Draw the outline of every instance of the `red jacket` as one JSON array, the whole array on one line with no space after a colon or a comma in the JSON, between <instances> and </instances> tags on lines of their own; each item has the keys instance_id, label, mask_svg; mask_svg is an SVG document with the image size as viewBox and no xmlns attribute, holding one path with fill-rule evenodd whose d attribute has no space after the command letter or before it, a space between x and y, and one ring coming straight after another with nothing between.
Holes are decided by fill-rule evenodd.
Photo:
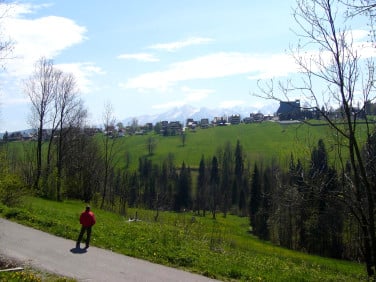
<instances>
[{"instance_id":1,"label":"red jacket","mask_svg":"<svg viewBox=\"0 0 376 282\"><path fill-rule=\"evenodd\" d=\"M89 227L95 224L96 222L96 220L93 212L91 211L83 211L80 216L80 223L85 227Z\"/></svg>"}]
</instances>

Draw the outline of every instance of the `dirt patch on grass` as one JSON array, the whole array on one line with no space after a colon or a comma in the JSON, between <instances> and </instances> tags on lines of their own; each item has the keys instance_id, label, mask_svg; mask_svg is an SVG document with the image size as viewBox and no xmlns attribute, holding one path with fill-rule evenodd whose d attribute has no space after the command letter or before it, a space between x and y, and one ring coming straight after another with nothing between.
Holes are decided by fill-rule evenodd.
<instances>
[{"instance_id":1,"label":"dirt patch on grass","mask_svg":"<svg viewBox=\"0 0 376 282\"><path fill-rule=\"evenodd\" d=\"M0 254L0 270L11 268L13 268L21 266L22 264L16 260L12 259L11 259Z\"/></svg>"}]
</instances>

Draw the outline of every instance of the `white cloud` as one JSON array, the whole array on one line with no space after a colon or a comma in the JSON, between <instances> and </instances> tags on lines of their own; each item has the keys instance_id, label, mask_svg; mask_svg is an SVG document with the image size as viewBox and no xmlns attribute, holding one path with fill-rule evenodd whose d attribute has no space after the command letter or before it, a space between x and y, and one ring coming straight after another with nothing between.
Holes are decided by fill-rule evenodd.
<instances>
[{"instance_id":1,"label":"white cloud","mask_svg":"<svg viewBox=\"0 0 376 282\"><path fill-rule=\"evenodd\" d=\"M355 41L362 41L366 40L369 35L369 31L365 30L355 29L351 30L349 30L347 36L349 36Z\"/></svg>"},{"instance_id":2,"label":"white cloud","mask_svg":"<svg viewBox=\"0 0 376 282\"><path fill-rule=\"evenodd\" d=\"M157 44L149 46L150 50L151 49L161 50L169 52L174 52L178 50L179 49L193 45L199 45L209 43L213 41L214 40L210 38L198 37L192 37L194 38L189 38L185 40L168 43L165 43Z\"/></svg>"},{"instance_id":3,"label":"white cloud","mask_svg":"<svg viewBox=\"0 0 376 282\"><path fill-rule=\"evenodd\" d=\"M32 72L34 64L39 58L43 56L49 58L53 58L65 49L82 42L85 38L86 28L78 25L72 20L64 17L50 16L31 19L26 18L23 16L33 13L34 9L39 9L45 6L36 6L17 4L13 4L2 23L3 34L14 42L14 48L12 56L14 59L10 60L7 66L8 71L11 75L18 76L23 76L28 75ZM6 7L0 4L0 10Z\"/></svg>"},{"instance_id":4,"label":"white cloud","mask_svg":"<svg viewBox=\"0 0 376 282\"><path fill-rule=\"evenodd\" d=\"M41 9L50 7L54 4L48 3L40 4L20 3L19 2L11 3L10 4L2 2L0 5L0 9L2 13L3 14L4 14L6 18L8 17L13 18L18 17L24 14L31 14Z\"/></svg>"},{"instance_id":5,"label":"white cloud","mask_svg":"<svg viewBox=\"0 0 376 282\"><path fill-rule=\"evenodd\" d=\"M77 82L79 89L81 93L87 93L91 91L93 87L93 82L92 84L91 76L96 75L102 75L106 73L102 70L102 69L98 67L93 63L90 63L86 62L84 63L80 63L60 64L56 65L57 68L65 72L73 74Z\"/></svg>"},{"instance_id":6,"label":"white cloud","mask_svg":"<svg viewBox=\"0 0 376 282\"><path fill-rule=\"evenodd\" d=\"M192 89L188 87L185 86L181 88L181 90L185 95L185 103L196 102L202 101L202 100L206 98L211 94L215 92L213 89Z\"/></svg>"},{"instance_id":7,"label":"white cloud","mask_svg":"<svg viewBox=\"0 0 376 282\"><path fill-rule=\"evenodd\" d=\"M354 42L355 48L360 56L364 59L369 58L376 57L376 49L374 45L374 43L370 42Z\"/></svg>"},{"instance_id":8,"label":"white cloud","mask_svg":"<svg viewBox=\"0 0 376 282\"><path fill-rule=\"evenodd\" d=\"M160 60L154 56L154 55L146 53L137 53L135 54L123 54L118 56L117 58L121 59L132 60L132 59L145 62L157 62Z\"/></svg>"},{"instance_id":9,"label":"white cloud","mask_svg":"<svg viewBox=\"0 0 376 282\"><path fill-rule=\"evenodd\" d=\"M142 74L138 76L128 79L128 81L120 84L122 88L137 89L158 89L164 91L178 82L199 79L208 79L225 77L244 74L253 74L250 79L266 78L270 78L278 76L286 76L290 73L298 71L292 58L287 54L263 55L233 52L227 53L221 52L199 57L186 61L175 63L168 66L166 70Z\"/></svg>"},{"instance_id":10,"label":"white cloud","mask_svg":"<svg viewBox=\"0 0 376 282\"><path fill-rule=\"evenodd\" d=\"M12 59L7 61L7 73L19 81L31 75L34 70L35 62L42 57L52 59L64 50L85 40L86 28L77 24L73 20L63 17L51 16L32 18L27 17L38 10L50 5L13 4L9 6L0 5L0 14L6 10L6 16L1 19L2 32L6 38L10 38L14 44L14 48L11 55ZM92 62L79 62L56 65L56 67L66 72L72 73L75 77L79 88L82 93L88 93L93 87L91 76L105 73ZM22 103L22 99L11 100L7 99L9 103Z\"/></svg>"}]
</instances>

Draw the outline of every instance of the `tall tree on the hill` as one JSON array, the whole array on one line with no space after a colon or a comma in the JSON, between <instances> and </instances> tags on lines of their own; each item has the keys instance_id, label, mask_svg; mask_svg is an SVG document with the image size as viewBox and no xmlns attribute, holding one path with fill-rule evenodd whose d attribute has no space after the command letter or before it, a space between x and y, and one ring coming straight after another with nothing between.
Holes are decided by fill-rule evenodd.
<instances>
[{"instance_id":1,"label":"tall tree on the hill","mask_svg":"<svg viewBox=\"0 0 376 282\"><path fill-rule=\"evenodd\" d=\"M220 199L220 193L219 188L220 180L218 162L216 155L212 159L210 171L210 200L209 198L210 206L210 211L211 209L213 219L217 218L216 217L216 213L219 203Z\"/></svg>"},{"instance_id":2,"label":"tall tree on the hill","mask_svg":"<svg viewBox=\"0 0 376 282\"><path fill-rule=\"evenodd\" d=\"M326 174L329 168L328 165L328 155L325 146L324 142L321 138L318 142L318 144L317 148L314 148L311 154L311 160L310 175L309 173L310 178L315 179L320 178L321 175Z\"/></svg>"},{"instance_id":3,"label":"tall tree on the hill","mask_svg":"<svg viewBox=\"0 0 376 282\"><path fill-rule=\"evenodd\" d=\"M30 122L33 128L37 128L37 139L36 162L36 170L34 182L34 188L39 188L39 183L42 172L42 144L44 136L44 127L49 121L45 119L47 118L56 95L57 81L57 77L58 73L55 71L52 60L48 60L47 58L40 58L35 65L33 73L25 83L25 92L28 96L31 102L32 116Z\"/></svg>"},{"instance_id":4,"label":"tall tree on the hill","mask_svg":"<svg viewBox=\"0 0 376 282\"><path fill-rule=\"evenodd\" d=\"M307 240L306 239L306 228L305 223L308 217L307 212L307 204L311 204L305 200L306 196L308 187L304 180L304 170L300 159L298 159L296 165L295 163L293 155L291 154L289 166L288 176L288 185L294 189L297 190L299 197L296 202L296 220L295 222L297 231L295 242L293 242L294 246L298 249L306 249Z\"/></svg>"},{"instance_id":5,"label":"tall tree on the hill","mask_svg":"<svg viewBox=\"0 0 376 282\"><path fill-rule=\"evenodd\" d=\"M239 211L242 217L243 216L248 216L249 214L249 207L250 191L251 179L252 171L251 166L252 168L250 161L246 161L244 171L243 173L242 182L240 186L240 193L238 207L239 205ZM244 207L241 202L243 201L242 197L242 193L244 193Z\"/></svg>"},{"instance_id":6,"label":"tall tree on the hill","mask_svg":"<svg viewBox=\"0 0 376 282\"><path fill-rule=\"evenodd\" d=\"M63 73L59 80L55 104L55 110L57 113L57 134L54 136L57 137L56 146L56 155L57 153L56 162L56 188L57 200L61 201L61 188L63 164L67 150L70 145L72 145L67 143L68 135L73 134L81 134L80 130L83 126L87 113L83 106L83 102L78 96L78 91L75 79L73 75Z\"/></svg>"},{"instance_id":7,"label":"tall tree on the hill","mask_svg":"<svg viewBox=\"0 0 376 282\"><path fill-rule=\"evenodd\" d=\"M170 194L168 192L168 188L170 185L170 180L171 182L170 175L171 171L169 167L169 164L167 160L164 160L162 163L159 178L159 189L158 200L160 203L170 207L171 205L172 198Z\"/></svg>"},{"instance_id":8,"label":"tall tree on the hill","mask_svg":"<svg viewBox=\"0 0 376 282\"><path fill-rule=\"evenodd\" d=\"M163 160L161 176L162 184L161 182L162 187L161 188L163 189L165 197L164 201L166 205L167 206L172 209L173 207L175 188L178 177L176 170L175 163L175 156L171 153L170 152L164 161Z\"/></svg>"},{"instance_id":9,"label":"tall tree on the hill","mask_svg":"<svg viewBox=\"0 0 376 282\"><path fill-rule=\"evenodd\" d=\"M303 206L305 214L304 225L305 232L304 237L306 241L305 244L305 248L311 253L320 254L319 250L321 249L321 233L323 230L323 226L321 226L320 218L322 217L320 206L324 206L328 198L323 198L322 192L324 187L327 185L327 174L329 169L328 162L328 157L324 142L321 138L318 142L318 146L313 148L311 154L311 158L308 176L307 179L306 187L300 187L304 201L304 205Z\"/></svg>"},{"instance_id":10,"label":"tall tree on the hill","mask_svg":"<svg viewBox=\"0 0 376 282\"><path fill-rule=\"evenodd\" d=\"M233 162L234 164L232 150L230 142L227 142L225 145L221 162L221 174L220 181L221 201L222 211L224 215L224 217L226 217L231 205L231 191L233 179Z\"/></svg>"},{"instance_id":11,"label":"tall tree on the hill","mask_svg":"<svg viewBox=\"0 0 376 282\"><path fill-rule=\"evenodd\" d=\"M128 181L129 189L129 193L128 202L130 207L138 207L139 203L140 196L139 195L139 185L138 176L136 172L133 172L130 176L130 177Z\"/></svg>"},{"instance_id":12,"label":"tall tree on the hill","mask_svg":"<svg viewBox=\"0 0 376 282\"><path fill-rule=\"evenodd\" d=\"M106 103L103 115L103 123L105 130L105 134L102 139L103 141L103 146L104 150L103 155L104 168L103 175L103 182L102 197L101 201L100 208L103 208L106 200L108 186L109 178L109 174L114 165L114 161L115 153L114 147L116 138L114 138L115 119L113 116L113 109L111 103Z\"/></svg>"},{"instance_id":13,"label":"tall tree on the hill","mask_svg":"<svg viewBox=\"0 0 376 282\"><path fill-rule=\"evenodd\" d=\"M277 167L272 165L272 166L263 170L262 177L262 186L261 201L258 214L259 219L258 230L258 235L261 239L266 240L270 240L270 232L268 227L269 223L269 219L271 216L272 210L273 208L272 197L275 193L277 185L276 176Z\"/></svg>"},{"instance_id":14,"label":"tall tree on the hill","mask_svg":"<svg viewBox=\"0 0 376 282\"><path fill-rule=\"evenodd\" d=\"M103 163L101 160L100 145L91 137L84 134L69 134L65 136L65 143L70 145L64 149L64 160L62 163L64 174L64 180L65 192L68 197L80 199L86 202L90 202L92 199L94 194L100 193L100 184L102 180Z\"/></svg>"},{"instance_id":15,"label":"tall tree on the hill","mask_svg":"<svg viewBox=\"0 0 376 282\"><path fill-rule=\"evenodd\" d=\"M53 77L54 81L52 82L54 89L52 90L54 93L54 97L51 102L51 110L46 118L49 122L48 126L49 126L50 133L48 137L48 142L46 156L46 166L44 170L43 177L43 181L42 186L45 191L48 185L49 187L48 178L51 173L51 169L52 153L54 137L59 126L59 111L58 107L59 95L59 91L62 75L63 77L63 72L57 69L53 65L53 69L54 75Z\"/></svg>"},{"instance_id":16,"label":"tall tree on the hill","mask_svg":"<svg viewBox=\"0 0 376 282\"><path fill-rule=\"evenodd\" d=\"M201 208L203 212L203 216L205 216L206 209L207 195L208 183L208 179L205 162L204 156L202 156L200 161L198 174L197 179L197 186L195 202L195 208L198 214L200 214L200 213Z\"/></svg>"},{"instance_id":17,"label":"tall tree on the hill","mask_svg":"<svg viewBox=\"0 0 376 282\"><path fill-rule=\"evenodd\" d=\"M257 225L256 216L260 206L261 202L261 180L259 170L257 164L255 164L252 176L251 189L250 199L249 206L250 220L250 224L252 228L252 232L257 235L258 233L258 229Z\"/></svg>"},{"instance_id":18,"label":"tall tree on the hill","mask_svg":"<svg viewBox=\"0 0 376 282\"><path fill-rule=\"evenodd\" d=\"M182 165L178 179L177 188L176 198L175 203L175 211L179 211L183 209L190 209L191 205L191 181L190 168L186 166L184 161Z\"/></svg>"},{"instance_id":19,"label":"tall tree on the hill","mask_svg":"<svg viewBox=\"0 0 376 282\"><path fill-rule=\"evenodd\" d=\"M147 206L150 199L149 198L149 193L150 185L152 182L153 172L153 168L152 161L146 157L142 157L140 158L139 159L139 169L138 167L139 173L139 179L140 189L141 189L140 193L142 196L142 203Z\"/></svg>"},{"instance_id":20,"label":"tall tree on the hill","mask_svg":"<svg viewBox=\"0 0 376 282\"><path fill-rule=\"evenodd\" d=\"M243 152L242 147L239 140L237 140L237 142L235 150L235 166L234 168L235 180L232 191L232 203L233 205L237 203L238 203L239 195L239 187L242 191L241 185L243 180L244 165Z\"/></svg>"}]
</instances>

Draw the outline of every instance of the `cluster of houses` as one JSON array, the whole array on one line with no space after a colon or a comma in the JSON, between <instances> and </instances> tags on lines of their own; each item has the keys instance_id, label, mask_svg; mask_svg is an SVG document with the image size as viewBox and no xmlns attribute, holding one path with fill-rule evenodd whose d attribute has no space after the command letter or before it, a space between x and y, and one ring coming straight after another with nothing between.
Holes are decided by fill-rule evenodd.
<instances>
[{"instance_id":1,"label":"cluster of houses","mask_svg":"<svg viewBox=\"0 0 376 282\"><path fill-rule=\"evenodd\" d=\"M3 136L2 141L12 142L13 141L20 141L37 140L37 130L33 129L29 130L12 132L11 133L5 132ZM89 136L92 136L97 133L102 132L102 130L98 128L84 128L83 133ZM54 132L50 129L43 129L42 132L42 140L46 141L50 139Z\"/></svg>"},{"instance_id":2,"label":"cluster of houses","mask_svg":"<svg viewBox=\"0 0 376 282\"><path fill-rule=\"evenodd\" d=\"M271 120L275 117L271 115L264 115L261 113L251 113L249 116L242 119L239 114L232 115L230 116L214 117L211 122L208 118L203 118L200 120L195 120L191 118L187 118L185 125L178 121L171 121L173 122L163 121L161 123L160 134L165 135L175 135L176 133L180 133L188 129L193 130L193 131L197 128L206 129L210 127L220 126L237 125L243 123L247 124L252 123L260 122L268 120Z\"/></svg>"},{"instance_id":3,"label":"cluster of houses","mask_svg":"<svg viewBox=\"0 0 376 282\"><path fill-rule=\"evenodd\" d=\"M6 141L16 141L25 140L25 141L34 139L35 138L35 134L32 132L27 131L23 132L17 131L19 132L14 132L10 133L6 132L3 136L3 140Z\"/></svg>"},{"instance_id":4,"label":"cluster of houses","mask_svg":"<svg viewBox=\"0 0 376 282\"><path fill-rule=\"evenodd\" d=\"M250 116L241 119L241 116L238 114L233 115L226 117L227 116L219 117L214 117L212 121L210 123L208 118L204 118L199 121L195 121L192 119L187 119L186 124L186 128L195 129L196 127L205 128L216 126L239 125L237 124L243 123L247 124L256 122L260 122L273 119L273 116L269 115L266 116L261 113L251 113Z\"/></svg>"}]
</instances>

